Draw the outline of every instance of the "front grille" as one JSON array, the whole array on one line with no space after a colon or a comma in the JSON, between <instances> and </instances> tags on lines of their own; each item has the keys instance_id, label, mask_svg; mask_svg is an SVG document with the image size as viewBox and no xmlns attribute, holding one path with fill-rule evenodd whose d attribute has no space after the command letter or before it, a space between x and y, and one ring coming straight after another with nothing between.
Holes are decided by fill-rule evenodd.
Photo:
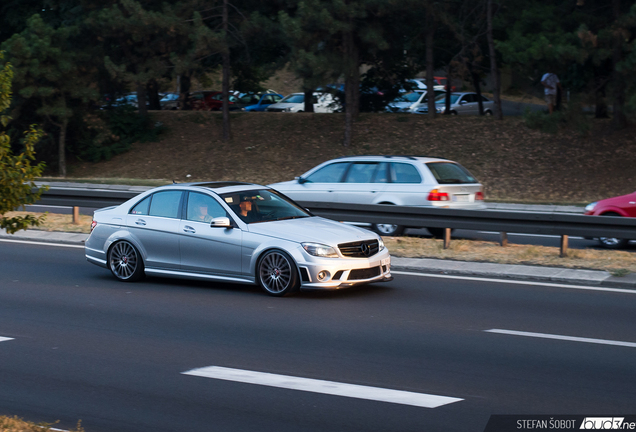
<instances>
[{"instance_id":1,"label":"front grille","mask_svg":"<svg viewBox=\"0 0 636 432\"><path fill-rule=\"evenodd\" d=\"M359 280L368 279L372 278L381 274L380 266L366 269L355 269L351 271L349 275L348 280Z\"/></svg>"},{"instance_id":2,"label":"front grille","mask_svg":"<svg viewBox=\"0 0 636 432\"><path fill-rule=\"evenodd\" d=\"M379 244L378 240L365 240L363 241L346 243L337 245L343 256L348 257L360 258L364 258L372 256L379 252Z\"/></svg>"}]
</instances>

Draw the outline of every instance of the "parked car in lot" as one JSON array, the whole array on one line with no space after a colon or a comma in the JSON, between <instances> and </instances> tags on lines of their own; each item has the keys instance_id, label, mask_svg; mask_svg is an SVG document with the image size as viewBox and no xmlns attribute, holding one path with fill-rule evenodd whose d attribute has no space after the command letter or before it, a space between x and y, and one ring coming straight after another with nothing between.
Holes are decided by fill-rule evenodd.
<instances>
[{"instance_id":1,"label":"parked car in lot","mask_svg":"<svg viewBox=\"0 0 636 432\"><path fill-rule=\"evenodd\" d=\"M428 104L428 99L426 90L415 90L415 91L403 93L385 107L385 111L397 113L411 113L416 111L424 104ZM443 90L435 90L436 97L439 95L444 93Z\"/></svg>"},{"instance_id":2,"label":"parked car in lot","mask_svg":"<svg viewBox=\"0 0 636 432\"><path fill-rule=\"evenodd\" d=\"M281 101L284 97L282 95L275 93L253 93L251 94L246 94L239 97L239 103L243 106L245 111L250 112L260 112L265 111L267 107L271 105Z\"/></svg>"},{"instance_id":3,"label":"parked car in lot","mask_svg":"<svg viewBox=\"0 0 636 432\"><path fill-rule=\"evenodd\" d=\"M179 93L166 93L160 100L161 110L175 110L179 109Z\"/></svg>"},{"instance_id":4,"label":"parked car in lot","mask_svg":"<svg viewBox=\"0 0 636 432\"><path fill-rule=\"evenodd\" d=\"M271 105L266 108L265 111L270 112L304 112L304 102L305 98L304 93L293 93L276 103ZM335 112L338 108L338 104L330 93L323 93L313 92L313 98L314 112L319 113L330 113Z\"/></svg>"},{"instance_id":5,"label":"parked car in lot","mask_svg":"<svg viewBox=\"0 0 636 432\"><path fill-rule=\"evenodd\" d=\"M585 208L585 215L611 216L616 217L636 217L636 192L629 194L605 199L588 204ZM598 239L603 247L614 249L623 248L628 245L629 239L622 239L602 237Z\"/></svg>"},{"instance_id":6,"label":"parked car in lot","mask_svg":"<svg viewBox=\"0 0 636 432\"><path fill-rule=\"evenodd\" d=\"M175 184L151 189L120 205L95 211L90 234L85 244L85 256L89 262L108 269L119 281L134 281L148 275L240 283L260 285L268 295L282 296L300 289L333 290L360 284L391 280L389 252L378 235L364 229L314 216L280 193L265 186L235 182Z\"/></svg>"},{"instance_id":7,"label":"parked car in lot","mask_svg":"<svg viewBox=\"0 0 636 432\"><path fill-rule=\"evenodd\" d=\"M450 160L430 157L396 156L352 156L327 161L313 168L294 180L268 185L297 201L332 202L359 204L386 204L390 205L480 209L485 208L483 187L471 173L459 164ZM406 227L392 224L373 224L371 228L383 235L400 235ZM440 238L443 230L438 228L427 228L430 233Z\"/></svg>"},{"instance_id":8,"label":"parked car in lot","mask_svg":"<svg viewBox=\"0 0 636 432\"><path fill-rule=\"evenodd\" d=\"M494 111L494 102L478 94L468 92L470 93L452 93L451 95L450 114L455 115L479 115L479 97L481 97L485 116L486 115L492 115ZM446 111L445 100L446 96L444 92L436 97L436 111L441 114ZM413 112L417 114L424 114L428 113L428 107L426 104L422 104Z\"/></svg>"},{"instance_id":9,"label":"parked car in lot","mask_svg":"<svg viewBox=\"0 0 636 432\"><path fill-rule=\"evenodd\" d=\"M197 91L190 94L190 101L193 110L218 111L222 109L222 105L223 101L222 92L216 91ZM238 110L242 108L238 103L238 98L234 95L230 93L228 100L229 110Z\"/></svg>"}]
</instances>

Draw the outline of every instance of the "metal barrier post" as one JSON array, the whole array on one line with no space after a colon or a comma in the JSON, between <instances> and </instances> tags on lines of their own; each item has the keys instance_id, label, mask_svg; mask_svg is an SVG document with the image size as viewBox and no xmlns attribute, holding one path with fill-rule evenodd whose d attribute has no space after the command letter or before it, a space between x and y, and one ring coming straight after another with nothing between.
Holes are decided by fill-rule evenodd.
<instances>
[{"instance_id":1,"label":"metal barrier post","mask_svg":"<svg viewBox=\"0 0 636 432\"><path fill-rule=\"evenodd\" d=\"M500 246L504 247L508 246L508 234L505 232L500 232Z\"/></svg>"}]
</instances>

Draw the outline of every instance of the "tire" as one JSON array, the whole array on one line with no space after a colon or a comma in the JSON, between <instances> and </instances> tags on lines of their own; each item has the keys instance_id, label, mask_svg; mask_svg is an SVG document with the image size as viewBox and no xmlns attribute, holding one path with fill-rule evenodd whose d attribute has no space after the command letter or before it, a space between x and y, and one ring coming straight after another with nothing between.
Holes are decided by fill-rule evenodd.
<instances>
[{"instance_id":1,"label":"tire","mask_svg":"<svg viewBox=\"0 0 636 432\"><path fill-rule=\"evenodd\" d=\"M484 112L484 115L487 116L491 116L493 115L492 111L488 110Z\"/></svg>"},{"instance_id":2,"label":"tire","mask_svg":"<svg viewBox=\"0 0 636 432\"><path fill-rule=\"evenodd\" d=\"M444 228L426 228L432 236L438 239L442 239L444 235ZM451 232L453 231L451 228Z\"/></svg>"},{"instance_id":3,"label":"tire","mask_svg":"<svg viewBox=\"0 0 636 432\"><path fill-rule=\"evenodd\" d=\"M383 236L399 236L403 234L405 227L401 225L387 224L372 224L372 229L377 233Z\"/></svg>"},{"instance_id":4,"label":"tire","mask_svg":"<svg viewBox=\"0 0 636 432\"><path fill-rule=\"evenodd\" d=\"M450 114L453 115L458 115L457 111L451 111Z\"/></svg>"},{"instance_id":5,"label":"tire","mask_svg":"<svg viewBox=\"0 0 636 432\"><path fill-rule=\"evenodd\" d=\"M280 297L296 292L300 286L300 280L297 268L292 258L284 252L279 250L272 250L265 253L259 260L256 271L256 279L263 290L268 294L273 296Z\"/></svg>"},{"instance_id":6,"label":"tire","mask_svg":"<svg viewBox=\"0 0 636 432\"><path fill-rule=\"evenodd\" d=\"M598 239L600 244L603 248L612 249L618 249L625 248L630 240L626 239L622 239L605 237L601 237ZM620 217L621 215L614 213L606 213L601 216L607 216Z\"/></svg>"},{"instance_id":7,"label":"tire","mask_svg":"<svg viewBox=\"0 0 636 432\"><path fill-rule=\"evenodd\" d=\"M144 264L140 254L136 247L127 241L120 241L113 244L109 250L108 255L108 265L112 273L118 280L126 282L131 282L139 280L144 277Z\"/></svg>"}]
</instances>

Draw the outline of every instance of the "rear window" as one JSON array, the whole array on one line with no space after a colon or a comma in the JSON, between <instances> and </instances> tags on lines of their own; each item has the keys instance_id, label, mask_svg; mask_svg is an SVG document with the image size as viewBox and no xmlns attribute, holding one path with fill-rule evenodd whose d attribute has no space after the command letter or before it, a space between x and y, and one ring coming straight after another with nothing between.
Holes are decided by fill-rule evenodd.
<instances>
[{"instance_id":1,"label":"rear window","mask_svg":"<svg viewBox=\"0 0 636 432\"><path fill-rule=\"evenodd\" d=\"M467 170L459 164L448 162L432 162L426 164L439 184L467 184L478 183L474 176Z\"/></svg>"}]
</instances>

